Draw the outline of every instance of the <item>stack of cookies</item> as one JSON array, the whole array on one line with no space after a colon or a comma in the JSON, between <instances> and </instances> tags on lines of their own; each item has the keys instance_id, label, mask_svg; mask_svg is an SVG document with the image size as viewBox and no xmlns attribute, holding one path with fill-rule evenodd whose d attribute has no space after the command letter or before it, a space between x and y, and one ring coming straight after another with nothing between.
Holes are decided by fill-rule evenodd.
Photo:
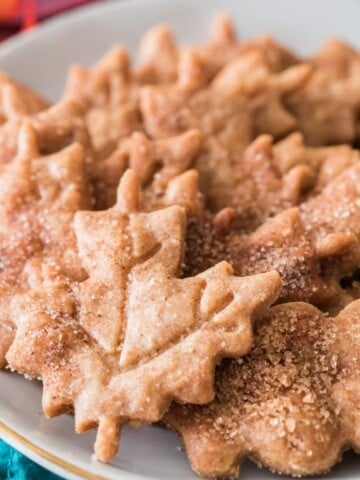
<instances>
[{"instance_id":1,"label":"stack of cookies","mask_svg":"<svg viewBox=\"0 0 360 480\"><path fill-rule=\"evenodd\" d=\"M268 36L240 42L228 16L216 17L208 43L179 48L166 24L151 29L141 42L138 65L134 68L124 47L116 46L90 69L72 66L62 100L53 106L34 92L4 74L0 75L0 365L43 383L43 412L50 417L71 412L79 434L97 427L95 457L105 463L117 453L122 424L140 425L158 422L180 433L192 468L203 477L235 477L245 456L278 472L297 476L327 472L347 448L360 449L360 283L360 156L356 146L360 139L360 54L339 40L331 40L306 62Z\"/></svg>"}]
</instances>

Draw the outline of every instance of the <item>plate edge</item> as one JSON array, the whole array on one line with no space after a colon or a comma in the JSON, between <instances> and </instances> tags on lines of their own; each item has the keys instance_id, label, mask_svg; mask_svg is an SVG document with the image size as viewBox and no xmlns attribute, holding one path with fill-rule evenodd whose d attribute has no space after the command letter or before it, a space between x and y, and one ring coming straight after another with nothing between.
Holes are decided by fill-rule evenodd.
<instances>
[{"instance_id":1,"label":"plate edge","mask_svg":"<svg viewBox=\"0 0 360 480\"><path fill-rule=\"evenodd\" d=\"M67 472L87 480L111 480L107 477L105 477L94 474L84 469L66 461L42 448L33 443L17 432L0 421L0 438L2 433L6 436L11 438L15 443L19 443L27 450L29 450L37 456L53 464ZM6 438L3 439L6 443Z\"/></svg>"}]
</instances>

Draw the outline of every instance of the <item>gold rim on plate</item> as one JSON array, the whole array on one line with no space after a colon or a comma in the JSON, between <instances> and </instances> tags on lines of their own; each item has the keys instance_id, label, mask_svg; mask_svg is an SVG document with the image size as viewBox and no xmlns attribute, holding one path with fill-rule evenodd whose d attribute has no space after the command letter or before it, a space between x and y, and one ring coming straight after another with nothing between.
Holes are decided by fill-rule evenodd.
<instances>
[{"instance_id":1,"label":"gold rim on plate","mask_svg":"<svg viewBox=\"0 0 360 480\"><path fill-rule=\"evenodd\" d=\"M34 444L30 441L10 428L0 421L0 430L13 439L21 444L25 447L33 452L37 455L60 467L65 470L69 472L77 475L89 480L110 480L106 478L98 475L93 474L90 472L65 461L40 447Z\"/></svg>"}]
</instances>

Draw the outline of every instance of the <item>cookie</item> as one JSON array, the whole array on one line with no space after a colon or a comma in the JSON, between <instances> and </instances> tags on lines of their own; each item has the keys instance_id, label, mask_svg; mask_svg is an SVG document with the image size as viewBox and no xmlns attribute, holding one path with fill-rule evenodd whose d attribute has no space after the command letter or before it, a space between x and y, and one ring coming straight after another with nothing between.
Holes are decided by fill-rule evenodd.
<instances>
[{"instance_id":1,"label":"cookie","mask_svg":"<svg viewBox=\"0 0 360 480\"><path fill-rule=\"evenodd\" d=\"M241 462L246 456L276 472L295 476L314 475L327 472L333 465L341 460L342 452L350 447L359 449L358 420L357 416L359 349L354 341L358 337L360 314L358 301L352 303L335 318L327 317L314 307L305 303L289 303L268 309L256 326L254 344L248 355L242 358L223 362L216 372L216 399L207 406L173 405L164 420L182 436L188 456L194 470L201 476L213 478L233 478L237 476Z\"/></svg>"}]
</instances>

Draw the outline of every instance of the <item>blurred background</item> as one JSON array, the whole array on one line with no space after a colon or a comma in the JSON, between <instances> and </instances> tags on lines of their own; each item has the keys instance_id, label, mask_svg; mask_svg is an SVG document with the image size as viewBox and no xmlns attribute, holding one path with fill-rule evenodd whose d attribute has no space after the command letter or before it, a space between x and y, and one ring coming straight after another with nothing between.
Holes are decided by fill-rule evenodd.
<instances>
[{"instance_id":1,"label":"blurred background","mask_svg":"<svg viewBox=\"0 0 360 480\"><path fill-rule=\"evenodd\" d=\"M49 18L61 12L87 4L103 1L106 0L0 0L0 42L22 30L34 27L37 23Z\"/></svg>"}]
</instances>

